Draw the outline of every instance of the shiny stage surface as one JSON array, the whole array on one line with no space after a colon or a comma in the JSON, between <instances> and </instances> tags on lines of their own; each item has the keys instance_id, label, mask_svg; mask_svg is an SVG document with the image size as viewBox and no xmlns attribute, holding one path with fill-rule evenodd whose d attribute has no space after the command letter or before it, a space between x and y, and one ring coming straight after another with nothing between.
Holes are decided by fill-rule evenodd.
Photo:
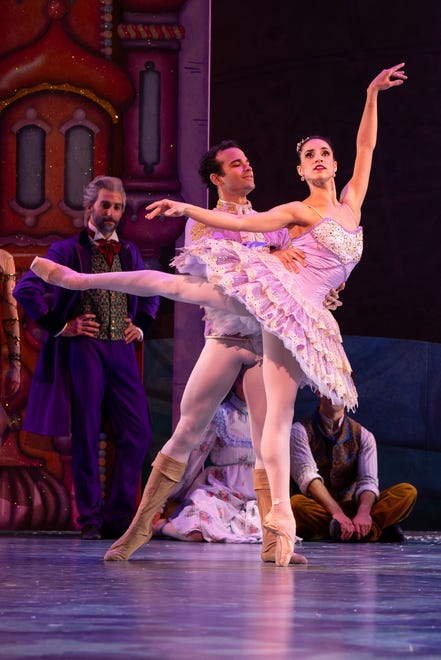
<instances>
[{"instance_id":1,"label":"shiny stage surface","mask_svg":"<svg viewBox=\"0 0 441 660\"><path fill-rule=\"evenodd\" d=\"M159 660L242 658L360 660L379 658L441 658L441 532L407 533L403 544L364 544L304 543L302 550L310 560L308 566L281 568L259 562L259 545L233 545L154 540L139 550L129 562L103 562L102 557L110 541L81 541L76 534L0 534L0 658L112 659L151 658Z\"/></svg>"}]
</instances>

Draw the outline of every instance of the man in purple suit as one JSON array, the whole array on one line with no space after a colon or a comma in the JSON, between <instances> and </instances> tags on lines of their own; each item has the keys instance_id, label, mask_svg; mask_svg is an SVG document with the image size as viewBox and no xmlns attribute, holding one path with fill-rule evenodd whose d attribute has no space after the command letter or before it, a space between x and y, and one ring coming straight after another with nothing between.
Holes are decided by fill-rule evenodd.
<instances>
[{"instance_id":1,"label":"man in purple suit","mask_svg":"<svg viewBox=\"0 0 441 660\"><path fill-rule=\"evenodd\" d=\"M43 435L72 436L72 459L74 486L82 539L117 538L132 520L142 464L151 440L151 429L147 400L135 357L134 341L142 341L159 307L159 297L142 298L106 291L69 291L46 284L30 271L21 278L13 294L29 316L48 332L41 350L31 387L24 427L27 431ZM83 198L87 225L78 236L53 243L46 257L81 272L89 273L144 270L145 265L135 244L119 239L116 231L124 210L126 197L121 180L113 177L99 176L86 187ZM103 502L99 470L99 440L103 411L111 423L115 438L115 463L108 494Z\"/></svg>"}]
</instances>

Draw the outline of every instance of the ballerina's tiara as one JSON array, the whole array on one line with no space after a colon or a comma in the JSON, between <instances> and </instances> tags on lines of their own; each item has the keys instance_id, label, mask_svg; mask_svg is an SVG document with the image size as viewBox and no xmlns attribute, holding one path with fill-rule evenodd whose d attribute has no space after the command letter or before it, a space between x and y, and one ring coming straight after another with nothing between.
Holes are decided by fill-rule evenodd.
<instances>
[{"instance_id":1,"label":"ballerina's tiara","mask_svg":"<svg viewBox=\"0 0 441 660\"><path fill-rule=\"evenodd\" d=\"M309 136L302 139L297 143L296 148L296 152L299 153L300 153L301 150L303 145L311 138Z\"/></svg>"}]
</instances>

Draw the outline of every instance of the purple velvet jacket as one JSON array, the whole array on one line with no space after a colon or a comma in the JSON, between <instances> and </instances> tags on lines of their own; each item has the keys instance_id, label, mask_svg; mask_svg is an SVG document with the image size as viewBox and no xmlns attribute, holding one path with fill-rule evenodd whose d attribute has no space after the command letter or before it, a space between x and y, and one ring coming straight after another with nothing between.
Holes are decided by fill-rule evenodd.
<instances>
[{"instance_id":1,"label":"purple velvet jacket","mask_svg":"<svg viewBox=\"0 0 441 660\"><path fill-rule=\"evenodd\" d=\"M68 436L70 431L69 380L68 354L70 338L56 337L68 321L76 316L83 292L71 291L50 285L29 271L21 277L14 290L13 295L22 306L30 318L39 324L47 333L41 348L31 387L24 424L24 429L30 432L45 435ZM91 272L91 257L90 240L85 229L77 236L53 243L47 254L47 258L81 272ZM128 294L128 311L133 323L142 329L145 335L156 314L159 306L159 297L139 298ZM121 240L121 249L119 254L123 271L145 270L145 266L139 251L133 243Z\"/></svg>"}]
</instances>

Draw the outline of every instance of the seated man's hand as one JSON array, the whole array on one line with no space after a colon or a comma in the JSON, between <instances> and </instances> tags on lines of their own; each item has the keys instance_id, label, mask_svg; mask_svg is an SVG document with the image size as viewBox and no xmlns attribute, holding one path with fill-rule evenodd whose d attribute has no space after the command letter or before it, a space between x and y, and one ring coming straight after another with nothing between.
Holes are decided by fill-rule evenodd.
<instances>
[{"instance_id":1,"label":"seated man's hand","mask_svg":"<svg viewBox=\"0 0 441 660\"><path fill-rule=\"evenodd\" d=\"M333 518L339 522L340 526L340 535L341 541L349 541L352 537L355 531L355 527L353 523L343 512L333 514Z\"/></svg>"},{"instance_id":2,"label":"seated man's hand","mask_svg":"<svg viewBox=\"0 0 441 660\"><path fill-rule=\"evenodd\" d=\"M371 530L372 526L372 519L370 514L366 512L362 512L358 511L356 515L353 519L353 523L357 540L359 540L367 536Z\"/></svg>"},{"instance_id":3,"label":"seated man's hand","mask_svg":"<svg viewBox=\"0 0 441 660\"><path fill-rule=\"evenodd\" d=\"M337 289L332 288L326 296L323 303L324 307L332 311L343 305L343 303L339 300L339 294L345 287L345 282L342 282Z\"/></svg>"}]
</instances>

